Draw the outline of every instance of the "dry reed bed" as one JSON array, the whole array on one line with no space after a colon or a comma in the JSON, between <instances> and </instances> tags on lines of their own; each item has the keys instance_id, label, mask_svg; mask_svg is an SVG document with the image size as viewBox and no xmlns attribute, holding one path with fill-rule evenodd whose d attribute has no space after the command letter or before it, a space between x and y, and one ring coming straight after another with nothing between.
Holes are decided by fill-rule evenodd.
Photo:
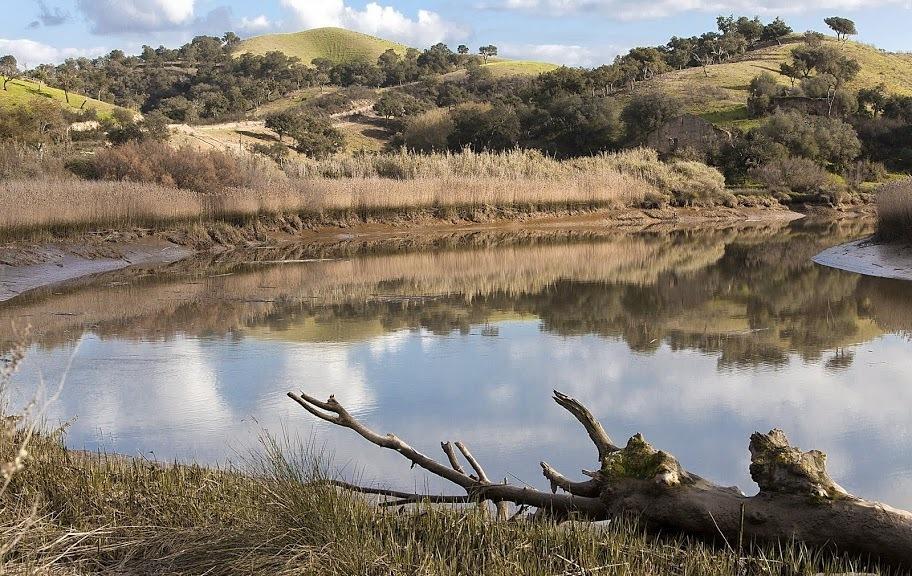
<instances>
[{"instance_id":1,"label":"dry reed bed","mask_svg":"<svg viewBox=\"0 0 912 576\"><path fill-rule=\"evenodd\" d=\"M661 163L654 151L643 149L560 162L530 151L420 155L406 153L307 161L287 167L288 176L259 161L238 158L236 166L221 157L220 164L231 166L232 182L245 182L244 186L226 186L214 192L195 192L157 183L131 181L129 174L166 182L172 181L168 174L153 175L152 167L134 170L111 170L121 179L114 181L90 181L61 178L30 180L8 180L0 182L0 201L7 208L0 213L0 229L17 229L92 226L137 226L178 221L255 217L262 214L317 214L354 213L364 217L388 218L390 212L434 209L438 216L451 217L448 208L500 207L529 211L556 209L636 206L675 199L677 203L731 204L732 198L724 190L724 179L716 170L694 162ZM116 156L105 161L116 162Z\"/></svg>"},{"instance_id":2,"label":"dry reed bed","mask_svg":"<svg viewBox=\"0 0 912 576\"><path fill-rule=\"evenodd\" d=\"M912 178L894 182L883 185L877 193L878 226L877 236L884 241L912 241Z\"/></svg>"}]
</instances>

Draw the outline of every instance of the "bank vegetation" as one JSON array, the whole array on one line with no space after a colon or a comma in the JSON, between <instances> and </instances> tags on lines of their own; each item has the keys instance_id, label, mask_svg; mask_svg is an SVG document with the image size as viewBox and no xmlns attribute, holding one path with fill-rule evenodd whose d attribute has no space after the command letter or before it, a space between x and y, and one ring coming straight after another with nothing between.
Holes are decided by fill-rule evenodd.
<instances>
[{"instance_id":1,"label":"bank vegetation","mask_svg":"<svg viewBox=\"0 0 912 576\"><path fill-rule=\"evenodd\" d=\"M885 241L912 241L912 179L890 182L880 188L877 198L878 224L878 238Z\"/></svg>"},{"instance_id":2,"label":"bank vegetation","mask_svg":"<svg viewBox=\"0 0 912 576\"><path fill-rule=\"evenodd\" d=\"M401 211L427 211L435 217L452 218L462 213L488 208L508 209L525 213L590 210L603 208L736 205L736 198L726 190L724 178L717 170L693 161L662 162L654 151L642 149L560 161L536 151L476 152L419 154L406 152L365 156L334 156L322 159L302 158L279 165L258 155L239 156L219 151L201 152L188 147L177 149L158 142L127 143L64 161L10 144L0 147L0 168L6 177L0 181L0 197L8 208L0 216L0 229L96 226L138 226L179 221L250 218L265 214L322 215L354 215L381 220Z\"/></svg>"}]
</instances>

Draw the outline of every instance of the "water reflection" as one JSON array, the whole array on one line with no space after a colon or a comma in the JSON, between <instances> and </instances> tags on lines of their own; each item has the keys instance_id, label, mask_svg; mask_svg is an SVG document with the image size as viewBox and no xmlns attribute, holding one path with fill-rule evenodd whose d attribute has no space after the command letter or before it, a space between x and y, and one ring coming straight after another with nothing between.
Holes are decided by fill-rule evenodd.
<instances>
[{"instance_id":1,"label":"water reflection","mask_svg":"<svg viewBox=\"0 0 912 576\"><path fill-rule=\"evenodd\" d=\"M584 399L619 440L639 430L698 472L748 489L746 440L752 430L783 426L800 445L828 450L834 475L852 491L903 506L912 506L912 488L903 481L912 465L909 448L912 356L906 334L912 327L912 304L906 284L857 276L814 265L809 258L824 247L867 232L863 225L853 223L655 233L577 232L457 235L433 239L424 245L352 244L281 253L261 252L179 263L160 273L111 273L68 288L30 294L0 307L0 323L31 323L34 342L25 369L17 380L22 394L42 369L50 379L59 371L77 338L83 340L63 398L54 406L54 419L78 418L68 438L72 445L218 462L250 445L259 427L306 436L313 431L335 451L340 467L364 463L367 478L386 477L402 488L427 480L345 433L315 423L284 398L285 390L297 386L320 396L334 393L378 429L395 431L431 453L441 439L464 439L498 476L512 475L541 486L536 462L545 457L568 472L593 463L592 451L575 424L547 399L554 387ZM266 262L316 256L335 260L278 265ZM14 335L7 329L0 334L0 348L10 345Z\"/></svg>"}]
</instances>

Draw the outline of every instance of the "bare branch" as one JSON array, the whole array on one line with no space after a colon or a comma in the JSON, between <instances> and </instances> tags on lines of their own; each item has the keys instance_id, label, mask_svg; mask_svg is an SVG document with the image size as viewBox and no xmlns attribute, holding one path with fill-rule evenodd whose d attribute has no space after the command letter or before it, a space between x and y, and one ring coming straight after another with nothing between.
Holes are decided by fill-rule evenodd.
<instances>
[{"instance_id":1,"label":"bare branch","mask_svg":"<svg viewBox=\"0 0 912 576\"><path fill-rule=\"evenodd\" d=\"M462 442L457 441L455 445L459 450L476 473L479 482L487 484L491 482L490 481L486 473L481 465Z\"/></svg>"},{"instance_id":2,"label":"bare branch","mask_svg":"<svg viewBox=\"0 0 912 576\"><path fill-rule=\"evenodd\" d=\"M459 462L453 447L452 443L448 442L442 442L441 446L443 450L447 456L452 467L456 471L460 473L465 474L464 470Z\"/></svg>"},{"instance_id":3,"label":"bare branch","mask_svg":"<svg viewBox=\"0 0 912 576\"><path fill-rule=\"evenodd\" d=\"M351 429L370 442L380 447L397 451L414 464L459 486L468 490L477 484L477 480L444 465L416 450L393 434L382 436L365 426L352 416L331 396L327 402L321 402L303 393L299 395L289 392L288 396L315 416L331 423ZM335 414L335 417L326 414L318 409Z\"/></svg>"},{"instance_id":4,"label":"bare branch","mask_svg":"<svg viewBox=\"0 0 912 576\"><path fill-rule=\"evenodd\" d=\"M550 481L552 493L556 493L558 487L567 492L576 496L591 497L598 497L600 493L601 483L595 479L585 482L575 482L570 480L555 469L546 462L541 462L540 464L543 470L543 475Z\"/></svg>"},{"instance_id":5,"label":"bare branch","mask_svg":"<svg viewBox=\"0 0 912 576\"><path fill-rule=\"evenodd\" d=\"M336 480L327 480L319 483L341 488L353 492L383 496L397 499L396 503L411 503L406 501L423 502L425 501L438 504L453 503L466 503L471 502L470 498L466 496L435 495L405 492L379 488L366 487ZM392 502L387 503L388 506L394 503Z\"/></svg>"},{"instance_id":6,"label":"bare branch","mask_svg":"<svg viewBox=\"0 0 912 576\"><path fill-rule=\"evenodd\" d=\"M602 460L610 454L621 449L614 444L601 424L591 413L588 409L577 400L556 390L555 389L553 398L559 405L569 411L584 427L598 450L599 460Z\"/></svg>"}]
</instances>

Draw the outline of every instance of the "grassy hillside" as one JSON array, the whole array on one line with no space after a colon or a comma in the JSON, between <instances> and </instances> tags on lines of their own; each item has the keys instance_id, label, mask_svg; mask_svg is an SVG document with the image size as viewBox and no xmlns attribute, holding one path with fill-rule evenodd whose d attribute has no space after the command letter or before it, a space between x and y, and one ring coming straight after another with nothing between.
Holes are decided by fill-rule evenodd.
<instances>
[{"instance_id":1,"label":"grassy hillside","mask_svg":"<svg viewBox=\"0 0 912 576\"><path fill-rule=\"evenodd\" d=\"M499 59L491 61L483 66L491 71L495 77L518 76L534 76L557 69L559 65L542 62L519 60L503 60ZM454 79L459 78L465 75L465 70L458 70L443 76L447 79Z\"/></svg>"},{"instance_id":2,"label":"grassy hillside","mask_svg":"<svg viewBox=\"0 0 912 576\"><path fill-rule=\"evenodd\" d=\"M15 80L8 83L6 92L0 88L0 108L8 108L26 103L30 100L38 98L49 98L67 106L66 96L63 90L42 85L40 93L37 84L27 80ZM109 116L112 110L118 107L114 105L71 92L69 96L69 107L75 110L83 108L95 108L101 117Z\"/></svg>"},{"instance_id":3,"label":"grassy hillside","mask_svg":"<svg viewBox=\"0 0 912 576\"><path fill-rule=\"evenodd\" d=\"M241 42L236 50L236 54L249 53L261 55L271 51L280 51L290 56L298 57L302 62L308 64L317 58L326 58L337 63L359 60L376 61L379 56L388 49L392 49L401 54L405 53L407 46L360 33L339 28L321 28L294 33L282 34L272 34L254 37Z\"/></svg>"},{"instance_id":4,"label":"grassy hillside","mask_svg":"<svg viewBox=\"0 0 912 576\"><path fill-rule=\"evenodd\" d=\"M751 79L763 72L770 72L777 76L782 84L789 85L789 79L779 74L779 65L790 60L790 54L796 43L766 48L748 53L743 60L707 67L705 74L703 68L692 68L665 74L643 84L643 88L660 88L681 98L687 111L701 115L714 122L725 125L747 127L753 122L747 118L746 102L748 95L748 85ZM885 84L889 93L912 94L912 54L898 54L888 53L867 45L852 42L838 43L838 47L861 64L861 71L849 87L855 89ZM835 40L826 40L836 44Z\"/></svg>"}]
</instances>

